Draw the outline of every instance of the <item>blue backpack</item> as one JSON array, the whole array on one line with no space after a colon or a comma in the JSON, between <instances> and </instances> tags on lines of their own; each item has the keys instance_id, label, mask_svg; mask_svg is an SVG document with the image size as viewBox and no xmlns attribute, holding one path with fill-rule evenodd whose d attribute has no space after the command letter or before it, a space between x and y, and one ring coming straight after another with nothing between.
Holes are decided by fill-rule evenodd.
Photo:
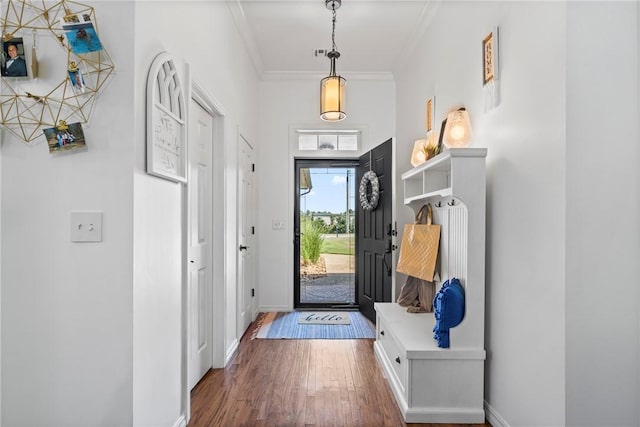
<instances>
[{"instance_id":1,"label":"blue backpack","mask_svg":"<svg viewBox=\"0 0 640 427\"><path fill-rule=\"evenodd\" d=\"M436 321L433 331L439 347L446 348L450 348L449 333L449 329L458 325L464 317L465 307L465 298L464 289L457 278L453 278L444 282L441 288L434 298L434 312Z\"/></svg>"}]
</instances>

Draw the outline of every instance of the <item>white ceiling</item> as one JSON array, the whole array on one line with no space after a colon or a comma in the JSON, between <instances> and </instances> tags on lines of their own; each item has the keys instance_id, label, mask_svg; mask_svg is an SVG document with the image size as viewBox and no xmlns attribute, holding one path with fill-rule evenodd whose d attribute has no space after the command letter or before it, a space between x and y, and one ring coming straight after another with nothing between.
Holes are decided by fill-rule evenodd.
<instances>
[{"instance_id":1,"label":"white ceiling","mask_svg":"<svg viewBox=\"0 0 640 427\"><path fill-rule=\"evenodd\" d=\"M251 52L256 67L260 73L302 73L327 74L330 66L329 59L323 56L313 56L316 49L331 49L332 12L326 8L324 0L239 0L230 4L236 21ZM416 38L421 35L428 23L433 3L428 0L343 0L342 5L337 11L335 40L337 48L341 55L336 66L338 74L361 73L365 74L391 73L393 68L405 61L404 56Z\"/></svg>"}]
</instances>

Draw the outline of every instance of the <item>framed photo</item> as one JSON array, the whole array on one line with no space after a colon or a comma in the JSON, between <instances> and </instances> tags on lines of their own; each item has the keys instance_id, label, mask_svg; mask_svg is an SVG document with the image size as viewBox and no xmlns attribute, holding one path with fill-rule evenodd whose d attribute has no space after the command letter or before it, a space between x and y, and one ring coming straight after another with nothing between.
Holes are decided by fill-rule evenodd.
<instances>
[{"instance_id":1,"label":"framed photo","mask_svg":"<svg viewBox=\"0 0 640 427\"><path fill-rule=\"evenodd\" d=\"M430 97L426 102L426 131L429 132L433 130L434 111L435 97Z\"/></svg>"},{"instance_id":2,"label":"framed photo","mask_svg":"<svg viewBox=\"0 0 640 427\"><path fill-rule=\"evenodd\" d=\"M22 38L13 38L7 41L3 41L2 60L0 70L0 74L5 77L28 77L24 46Z\"/></svg>"},{"instance_id":3,"label":"framed photo","mask_svg":"<svg viewBox=\"0 0 640 427\"><path fill-rule=\"evenodd\" d=\"M498 78L498 30L496 26L488 35L486 35L482 42L483 58L483 86L491 82L492 82Z\"/></svg>"},{"instance_id":4,"label":"framed photo","mask_svg":"<svg viewBox=\"0 0 640 427\"><path fill-rule=\"evenodd\" d=\"M444 144L443 145L445 129L446 128L447 118L445 118L442 122L440 131L437 145L435 151L436 155L443 152Z\"/></svg>"}]
</instances>

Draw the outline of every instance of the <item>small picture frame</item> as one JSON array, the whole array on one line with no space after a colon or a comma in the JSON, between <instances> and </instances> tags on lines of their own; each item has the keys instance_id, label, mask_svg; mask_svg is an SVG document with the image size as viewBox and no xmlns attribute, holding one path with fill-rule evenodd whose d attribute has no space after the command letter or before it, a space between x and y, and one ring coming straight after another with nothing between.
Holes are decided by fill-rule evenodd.
<instances>
[{"instance_id":1,"label":"small picture frame","mask_svg":"<svg viewBox=\"0 0 640 427\"><path fill-rule=\"evenodd\" d=\"M438 140L438 143L435 152L436 155L442 153L443 151L444 143L444 135L447 121L446 117L442 122Z\"/></svg>"},{"instance_id":2,"label":"small picture frame","mask_svg":"<svg viewBox=\"0 0 640 427\"><path fill-rule=\"evenodd\" d=\"M483 58L483 65L482 69L483 77L483 86L498 79L498 30L497 27L484 37L482 42Z\"/></svg>"},{"instance_id":3,"label":"small picture frame","mask_svg":"<svg viewBox=\"0 0 640 427\"><path fill-rule=\"evenodd\" d=\"M3 41L2 58L0 69L0 74L4 77L28 77L28 67L26 61L24 44L22 38L13 38L7 41Z\"/></svg>"},{"instance_id":4,"label":"small picture frame","mask_svg":"<svg viewBox=\"0 0 640 427\"><path fill-rule=\"evenodd\" d=\"M434 113L435 103L435 97L430 97L426 102L426 129L427 133L433 130Z\"/></svg>"}]
</instances>

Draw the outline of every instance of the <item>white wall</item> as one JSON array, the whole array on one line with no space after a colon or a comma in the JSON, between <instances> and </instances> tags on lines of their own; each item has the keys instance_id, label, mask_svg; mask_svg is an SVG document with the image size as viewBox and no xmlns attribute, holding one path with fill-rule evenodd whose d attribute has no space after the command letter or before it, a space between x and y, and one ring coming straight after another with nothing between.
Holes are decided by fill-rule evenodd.
<instances>
[{"instance_id":1,"label":"white wall","mask_svg":"<svg viewBox=\"0 0 640 427\"><path fill-rule=\"evenodd\" d=\"M51 156L43 137L29 147L6 133L2 137L2 262L2 426L123 426L131 424L132 412L132 222L133 184L131 171L134 141L133 107L130 101L134 86L129 67L133 60L132 48L121 41L133 39L133 3L119 3L116 8L107 2L94 4L101 40L116 65L116 73L97 101L90 126L84 126L87 151ZM99 243L71 243L69 212L74 210L98 210L103 212L103 241ZM51 64L57 51L41 50L42 70L53 74L40 76L40 82L59 83L65 74L63 63L57 74Z\"/></svg>"},{"instance_id":2,"label":"white wall","mask_svg":"<svg viewBox=\"0 0 640 427\"><path fill-rule=\"evenodd\" d=\"M258 160L258 184L260 212L258 225L259 245L258 265L259 297L261 310L291 310L293 306L293 215L294 205L293 158L290 153L290 126L299 126L313 129L324 128L346 129L361 128L365 130L363 153L395 135L395 85L390 78L370 79L358 79L346 74L347 84L346 119L336 124L328 124L319 118L319 84L321 77L305 79L287 78L263 81L260 86L260 137L261 143ZM273 231L271 222L275 219L286 220L286 229Z\"/></svg>"},{"instance_id":3,"label":"white wall","mask_svg":"<svg viewBox=\"0 0 640 427\"><path fill-rule=\"evenodd\" d=\"M440 2L427 32L416 45L411 62L397 71L398 176L410 167L409 160L413 141L424 136L424 103L431 95L436 97L435 121L437 129L449 110L464 105L469 110L474 133L470 147L488 147L487 173L486 346L487 352L485 398L491 407L490 419L496 426L502 421L511 426L558 426L564 423L564 335L565 159L564 125L565 117L565 4L557 2ZM481 60L483 38L495 25L500 27L500 73L501 103L493 111L483 112ZM412 221L411 211L398 202L398 223Z\"/></svg>"},{"instance_id":4,"label":"white wall","mask_svg":"<svg viewBox=\"0 0 640 427\"><path fill-rule=\"evenodd\" d=\"M117 2L94 2L101 40L115 62L116 74L98 100L90 126L85 126L88 151L52 157L44 141L30 148L9 135L3 135L1 165L2 249L2 426L62 425L71 426L174 426L185 412L181 395L183 386L182 333L182 186L145 174L145 108L146 76L153 57L163 49L174 53L181 71L186 61L191 65L193 79L225 110L223 148L214 154L222 193L217 205L229 228L214 238L225 240L227 273L217 285L229 308L226 320L220 311L213 314L217 324L225 325L222 354L238 340L235 321L236 173L237 141L239 131L258 146L255 98L258 92L257 79L225 2ZM103 243L79 244L69 242L69 212L73 210L103 210Z\"/></svg>"},{"instance_id":5,"label":"white wall","mask_svg":"<svg viewBox=\"0 0 640 427\"><path fill-rule=\"evenodd\" d=\"M214 235L214 241L225 240L225 275L214 282L217 309L214 313L214 325L224 325L218 328L224 347L221 358L232 350L240 338L236 329L236 205L238 132L242 133L251 142L258 146L255 101L258 91L257 78L239 36L226 2L136 2L135 72L135 89L134 242L135 266L134 291L134 426L172 426L182 413L180 397L181 387L181 281L184 258L181 253L182 209L183 189L181 185L145 174L145 92L148 69L154 57L163 50L173 54L182 77L185 63L189 64L192 78L224 111L224 134L223 148L213 152L216 179L223 182L223 198L214 200L214 208L226 222L226 235ZM221 309L226 308L226 319ZM222 164L226 170L219 170Z\"/></svg>"},{"instance_id":6,"label":"white wall","mask_svg":"<svg viewBox=\"0 0 640 427\"><path fill-rule=\"evenodd\" d=\"M639 55L638 33L639 19L639 2L568 2L567 10L567 282L567 426L640 426L640 413L638 408L640 371L638 360L640 353L639 343L640 295L638 288L640 245L640 173L638 167L640 156L638 61Z\"/></svg>"}]
</instances>

